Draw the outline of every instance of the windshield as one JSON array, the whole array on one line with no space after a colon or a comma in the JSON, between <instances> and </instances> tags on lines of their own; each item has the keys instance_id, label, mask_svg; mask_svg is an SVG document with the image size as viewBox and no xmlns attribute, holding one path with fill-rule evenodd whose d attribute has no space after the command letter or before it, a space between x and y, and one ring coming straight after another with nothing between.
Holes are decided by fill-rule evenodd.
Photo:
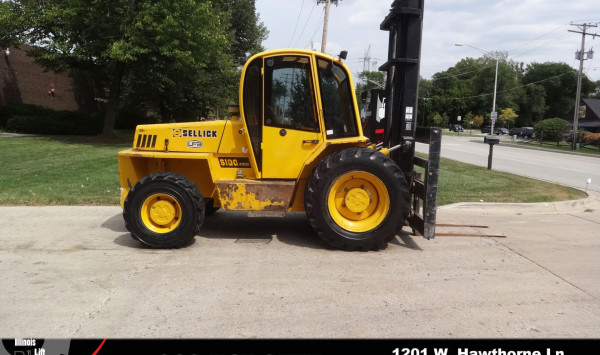
<instances>
[{"instance_id":1,"label":"windshield","mask_svg":"<svg viewBox=\"0 0 600 355\"><path fill-rule=\"evenodd\" d=\"M354 101L352 98L352 91L348 74L342 67L329 60L319 58L317 62L322 105L326 129L327 138L336 138L358 136L358 131L354 107Z\"/></svg>"}]
</instances>

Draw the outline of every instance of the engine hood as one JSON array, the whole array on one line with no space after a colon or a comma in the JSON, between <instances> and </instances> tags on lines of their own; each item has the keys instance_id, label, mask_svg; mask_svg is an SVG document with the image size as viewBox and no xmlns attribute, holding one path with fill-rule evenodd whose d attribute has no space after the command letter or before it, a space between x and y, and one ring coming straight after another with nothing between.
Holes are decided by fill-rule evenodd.
<instances>
[{"instance_id":1,"label":"engine hood","mask_svg":"<svg viewBox=\"0 0 600 355\"><path fill-rule=\"evenodd\" d=\"M137 126L133 144L133 149L142 151L203 152L217 152L226 125L228 121L224 120L218 120L216 121L190 122L185 123L142 125Z\"/></svg>"}]
</instances>

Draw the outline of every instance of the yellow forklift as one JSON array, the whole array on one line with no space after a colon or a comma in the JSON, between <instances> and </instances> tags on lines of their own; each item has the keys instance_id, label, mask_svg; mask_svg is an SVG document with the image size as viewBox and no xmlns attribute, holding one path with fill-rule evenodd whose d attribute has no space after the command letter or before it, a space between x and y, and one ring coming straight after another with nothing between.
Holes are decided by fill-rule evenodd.
<instances>
[{"instance_id":1,"label":"yellow forklift","mask_svg":"<svg viewBox=\"0 0 600 355\"><path fill-rule=\"evenodd\" d=\"M245 63L241 76L238 105L230 106L233 119L137 126L132 148L119 152L119 170L124 221L133 238L150 247L175 248L184 246L199 232L205 216L218 211L247 211L250 216L282 217L288 212L305 212L315 233L333 247L345 250L377 250L383 248L406 225L427 238L434 236L441 129L417 129L416 120L423 0L396 0L380 29L390 31L389 61L379 69L387 71L385 118L378 121L384 126L376 130L384 133L383 142L364 136L351 74L344 62L345 51L337 58L319 52L296 49L271 50L254 55ZM428 159L416 158L414 154L416 140L431 144ZM424 168L424 178L413 170L415 164Z\"/></svg>"}]
</instances>

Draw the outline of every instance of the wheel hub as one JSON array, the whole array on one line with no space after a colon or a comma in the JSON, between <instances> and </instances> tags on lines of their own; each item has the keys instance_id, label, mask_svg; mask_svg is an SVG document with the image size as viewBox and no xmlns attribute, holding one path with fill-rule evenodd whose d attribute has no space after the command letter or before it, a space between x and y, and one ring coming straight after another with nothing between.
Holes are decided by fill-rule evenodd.
<instances>
[{"instance_id":1,"label":"wheel hub","mask_svg":"<svg viewBox=\"0 0 600 355\"><path fill-rule=\"evenodd\" d=\"M180 224L182 216L182 210L177 200L169 194L158 193L148 197L141 206L140 215L142 221L147 228L156 233L168 233L175 229Z\"/></svg>"},{"instance_id":2,"label":"wheel hub","mask_svg":"<svg viewBox=\"0 0 600 355\"><path fill-rule=\"evenodd\" d=\"M164 226L170 223L175 219L176 215L176 210L172 203L168 201L164 200L159 200L152 204L150 211L150 217L153 222L158 225Z\"/></svg>"},{"instance_id":3,"label":"wheel hub","mask_svg":"<svg viewBox=\"0 0 600 355\"><path fill-rule=\"evenodd\" d=\"M351 211L356 213L360 213L366 210L370 203L370 197L368 192L361 188L353 188L346 193L345 198L345 203L347 208Z\"/></svg>"}]
</instances>

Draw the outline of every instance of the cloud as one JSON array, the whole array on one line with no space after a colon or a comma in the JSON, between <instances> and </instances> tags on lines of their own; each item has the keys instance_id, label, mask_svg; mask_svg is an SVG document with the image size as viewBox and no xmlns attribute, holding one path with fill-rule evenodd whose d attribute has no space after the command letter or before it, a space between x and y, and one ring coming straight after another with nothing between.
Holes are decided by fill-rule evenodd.
<instances>
[{"instance_id":1,"label":"cloud","mask_svg":"<svg viewBox=\"0 0 600 355\"><path fill-rule=\"evenodd\" d=\"M569 23L600 22L597 0L564 1L560 0L425 0L424 24L423 29L421 75L427 78L437 72L446 70L462 58L482 56L480 52L471 48L453 46L458 42L473 45L489 51L507 50L512 59L526 63L555 61L573 64L575 52L581 44L581 35L568 33L569 29L577 29ZM338 6L331 6L328 36L328 52L337 54L342 48L349 51L347 62L355 75L363 69L363 59L367 50L371 45L371 57L376 58L379 66L387 60L388 32L379 30L380 24L389 12L393 0L341 0ZM264 23L270 31L270 38L263 44L270 49L287 47L291 40L295 22L299 21L293 42L302 48L309 48L311 40L315 43L321 41L323 5L315 5L316 0L304 0L303 12L299 15L302 0L257 0L256 4ZM591 80L600 80L600 70L592 70L598 66L596 62L586 61L585 65ZM586 41L586 50L600 42L589 37ZM300 32L306 23L306 28L301 37ZM600 33L599 26L594 33ZM312 16L308 16L312 8Z\"/></svg>"}]
</instances>

